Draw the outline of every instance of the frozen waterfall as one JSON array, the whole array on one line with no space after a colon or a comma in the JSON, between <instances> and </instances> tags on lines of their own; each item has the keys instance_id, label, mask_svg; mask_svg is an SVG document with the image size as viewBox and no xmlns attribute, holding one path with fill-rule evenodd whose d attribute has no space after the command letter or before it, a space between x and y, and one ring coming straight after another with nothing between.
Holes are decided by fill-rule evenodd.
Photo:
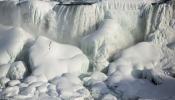
<instances>
[{"instance_id":1,"label":"frozen waterfall","mask_svg":"<svg viewBox=\"0 0 175 100\"><path fill-rule=\"evenodd\" d=\"M171 100L175 100L175 62L175 0L85 0L4 0L0 0L0 99L25 100L110 100L143 100L141 99Z\"/></svg>"}]
</instances>

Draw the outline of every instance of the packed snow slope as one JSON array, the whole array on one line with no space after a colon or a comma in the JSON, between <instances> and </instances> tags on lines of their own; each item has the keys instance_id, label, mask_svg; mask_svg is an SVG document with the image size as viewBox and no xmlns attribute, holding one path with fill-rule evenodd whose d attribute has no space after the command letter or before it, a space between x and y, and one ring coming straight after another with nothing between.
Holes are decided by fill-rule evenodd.
<instances>
[{"instance_id":1,"label":"packed snow slope","mask_svg":"<svg viewBox=\"0 0 175 100\"><path fill-rule=\"evenodd\" d=\"M0 99L21 100L149 100L175 100L175 16L175 0L88 0L5 0L0 0Z\"/></svg>"}]
</instances>

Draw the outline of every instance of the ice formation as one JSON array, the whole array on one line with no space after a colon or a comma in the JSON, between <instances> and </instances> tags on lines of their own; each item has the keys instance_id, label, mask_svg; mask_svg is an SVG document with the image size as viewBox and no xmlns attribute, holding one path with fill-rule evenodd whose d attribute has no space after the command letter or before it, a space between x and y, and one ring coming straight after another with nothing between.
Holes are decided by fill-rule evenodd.
<instances>
[{"instance_id":1,"label":"ice formation","mask_svg":"<svg viewBox=\"0 0 175 100\"><path fill-rule=\"evenodd\" d=\"M70 45L66 45L58 43L55 42L44 37L40 36L36 41L32 47L31 46L29 53L30 51L29 58L30 62L32 71L32 74L36 76L40 76L44 75L48 80L52 79L57 76L61 76L64 73L73 73L79 75L82 73L86 73L88 71L89 61L87 57L83 54L81 50L75 47Z\"/></svg>"},{"instance_id":2,"label":"ice formation","mask_svg":"<svg viewBox=\"0 0 175 100\"><path fill-rule=\"evenodd\" d=\"M162 100L175 100L175 66L175 1L173 0L88 0L0 0L0 99L21 100L143 100L147 99Z\"/></svg>"}]
</instances>

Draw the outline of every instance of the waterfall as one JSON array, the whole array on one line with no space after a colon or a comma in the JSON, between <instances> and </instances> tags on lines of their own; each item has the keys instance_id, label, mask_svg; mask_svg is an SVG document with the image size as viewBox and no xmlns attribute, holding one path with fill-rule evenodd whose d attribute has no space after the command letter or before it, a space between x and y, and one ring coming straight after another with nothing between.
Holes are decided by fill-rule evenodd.
<instances>
[{"instance_id":1,"label":"waterfall","mask_svg":"<svg viewBox=\"0 0 175 100\"><path fill-rule=\"evenodd\" d=\"M117 19L119 23L127 29L129 29L132 35L133 34L135 38L136 36L136 41L140 41L143 40L143 35L145 32L145 20L144 16L140 16L145 12L142 12L146 3L144 0L131 0L133 1L127 0L103 0L91 5L73 5L69 6L63 5L55 5L58 3L54 2L51 2L35 0L31 0L29 1L25 1L18 4L9 3L9 1L2 1L2 5L0 11L1 15L5 13L5 17L0 19L0 23L3 24L11 25L15 23L20 23L21 27L22 27L27 31L35 36L44 35L53 39L60 42L65 43L73 44L79 46L79 41L80 43L81 38L97 30L99 26L103 20L106 13L110 11L113 15L114 17L113 18ZM127 21L131 22L130 23L129 25ZM131 17L126 17L125 15L129 16ZM8 5L10 5L10 9L9 7Z\"/></svg>"},{"instance_id":2,"label":"waterfall","mask_svg":"<svg viewBox=\"0 0 175 100\"><path fill-rule=\"evenodd\" d=\"M19 12L20 14L18 7L16 5L17 2L13 1L0 1L0 24L1 24L9 26L14 26L19 25L19 22L17 21L21 20L19 18Z\"/></svg>"},{"instance_id":3,"label":"waterfall","mask_svg":"<svg viewBox=\"0 0 175 100\"><path fill-rule=\"evenodd\" d=\"M57 40L59 40L61 42L67 43L74 44L78 43L81 39L83 37L97 30L100 24L104 18L105 14L110 11L115 17L119 22L125 26L129 28L131 28L131 33L136 34L135 36L136 38L138 37L137 41L143 40L143 35L140 37L139 38L140 35L139 34L144 34L144 23L139 23L142 21L140 20L145 20L144 18L140 18L141 12L144 7L145 2L144 1L136 0L132 1L124 0L101 0L103 1L90 5L74 5L70 6L62 5L56 5L54 8L54 12L55 10L56 14L57 30L56 28ZM128 15L127 14L131 15L133 19L130 19L125 17L123 18L124 15ZM134 23L130 25L128 25L124 25L128 23L125 21L124 23L124 20L126 20ZM136 28L141 25L139 24L143 24L141 28L142 29ZM122 14L123 16L119 15Z\"/></svg>"}]
</instances>

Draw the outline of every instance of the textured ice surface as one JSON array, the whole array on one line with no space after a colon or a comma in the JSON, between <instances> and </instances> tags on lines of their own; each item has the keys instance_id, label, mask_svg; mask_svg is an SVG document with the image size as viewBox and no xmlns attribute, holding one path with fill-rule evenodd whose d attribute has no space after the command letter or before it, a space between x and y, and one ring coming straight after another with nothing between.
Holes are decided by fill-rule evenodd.
<instances>
[{"instance_id":1,"label":"textured ice surface","mask_svg":"<svg viewBox=\"0 0 175 100\"><path fill-rule=\"evenodd\" d=\"M3 64L7 64L13 62L16 58L21 52L24 46L28 44L30 41L31 43L32 37L22 29L20 28L11 28L6 31L1 33L0 34L1 34L0 43L0 50L1 48L0 55L0 62L1 66Z\"/></svg>"},{"instance_id":2,"label":"textured ice surface","mask_svg":"<svg viewBox=\"0 0 175 100\"><path fill-rule=\"evenodd\" d=\"M96 2L96 0L11 0L0 0L0 99L21 100L95 100L136 100L140 99L159 100L174 100L175 96L175 66L175 9L175 4L174 0L100 0Z\"/></svg>"},{"instance_id":3,"label":"textured ice surface","mask_svg":"<svg viewBox=\"0 0 175 100\"><path fill-rule=\"evenodd\" d=\"M19 79L17 80L22 79L25 77L25 76L27 72L27 68L26 67L22 61L20 61L12 63L8 72L8 77L13 80Z\"/></svg>"},{"instance_id":4,"label":"textured ice surface","mask_svg":"<svg viewBox=\"0 0 175 100\"><path fill-rule=\"evenodd\" d=\"M32 47L30 48L30 52L29 56L31 68L32 70L32 74L36 76L45 76L48 80L52 79L57 76L61 76L64 73L73 73L79 75L82 73L86 73L88 71L89 61L87 57L83 54L81 50L76 47L69 45L68 45L57 43L45 37L40 36L36 41Z\"/></svg>"},{"instance_id":5,"label":"textured ice surface","mask_svg":"<svg viewBox=\"0 0 175 100\"><path fill-rule=\"evenodd\" d=\"M119 52L120 50L125 48L129 46L134 44L134 40L132 36L129 32L129 31L123 29L117 22L118 21L111 18L107 18L106 18L100 27L96 32L92 33L84 38L82 40L81 46L82 50L86 53L91 61L91 62L94 67L93 71L94 70L98 70L98 71L102 70L106 67L107 67L109 62L106 60L113 55L114 55L115 52ZM110 15L106 15L108 16L110 17ZM118 46L115 46L116 45Z\"/></svg>"},{"instance_id":6,"label":"textured ice surface","mask_svg":"<svg viewBox=\"0 0 175 100\"><path fill-rule=\"evenodd\" d=\"M57 88L58 96L62 99L83 99L81 100L85 99L89 99L91 98L90 95L89 91L85 88L84 87L80 79L77 77L73 75L68 73L69 74L64 74L59 78L58 79L57 85L56 90Z\"/></svg>"}]
</instances>

